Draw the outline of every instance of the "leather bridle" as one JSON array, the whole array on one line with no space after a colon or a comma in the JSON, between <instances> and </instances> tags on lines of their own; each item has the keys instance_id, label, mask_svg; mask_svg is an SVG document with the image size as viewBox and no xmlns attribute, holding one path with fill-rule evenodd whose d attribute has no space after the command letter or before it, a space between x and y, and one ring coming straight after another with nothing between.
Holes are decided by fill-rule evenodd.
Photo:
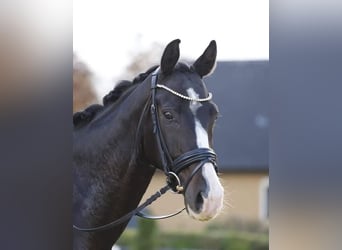
<instances>
[{"instance_id":1,"label":"leather bridle","mask_svg":"<svg viewBox=\"0 0 342 250\"><path fill-rule=\"evenodd\" d=\"M211 100L212 96L210 92L207 98L192 98L181 94L165 86L166 85L157 84L158 81L159 67L152 73L151 84L151 96L147 102L140 118L137 131L139 131L144 116L147 110L149 100L151 99L150 110L153 126L153 132L157 145L158 151L162 165L162 169L167 178L167 185L163 187L143 203L134 210L114 221L105 225L91 228L83 228L73 225L73 228L85 232L91 232L107 230L129 220L132 216L137 215L144 218L151 219L165 219L176 215L185 210L185 208L173 214L162 216L150 216L143 213L141 211L170 189L174 192L180 194L184 194L186 191L188 186L195 175L205 164L209 162L213 164L217 173L216 153L210 148L196 148L181 155L174 159L171 156L161 130L160 121L158 114L158 107L156 103L156 92L159 87L179 97L189 101L205 102ZM198 163L184 184L182 184L178 175L181 171L196 163Z\"/></svg>"},{"instance_id":2,"label":"leather bridle","mask_svg":"<svg viewBox=\"0 0 342 250\"><path fill-rule=\"evenodd\" d=\"M211 98L211 93L207 98L199 99L193 99L189 97L183 95L163 85L157 84L158 79L159 67L152 73L151 86L151 104L150 108L153 125L153 130L157 144L159 154L161 158L162 165L164 173L167 177L167 182L169 186L174 192L179 193L185 193L187 187L193 177L203 166L207 162L211 162L214 166L217 172L216 156L215 152L209 148L197 148L187 152L179 156L173 160L170 154L161 130L161 128L157 110L156 97L156 92L157 88L160 88L168 90L171 93L181 98L191 101L199 101L197 102L209 101ZM184 186L182 185L178 176L180 172L194 163L200 163L199 165L200 167L197 166L188 179Z\"/></svg>"}]
</instances>

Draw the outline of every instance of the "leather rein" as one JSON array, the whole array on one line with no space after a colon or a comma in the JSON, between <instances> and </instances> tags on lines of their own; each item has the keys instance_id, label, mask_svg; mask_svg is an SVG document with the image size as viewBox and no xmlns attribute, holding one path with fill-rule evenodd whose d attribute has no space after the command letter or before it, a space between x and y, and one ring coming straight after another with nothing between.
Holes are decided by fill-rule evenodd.
<instances>
[{"instance_id":1,"label":"leather rein","mask_svg":"<svg viewBox=\"0 0 342 250\"><path fill-rule=\"evenodd\" d=\"M153 130L156 140L159 154L161 159L163 171L166 176L167 185L163 187L135 209L116 220L107 224L101 226L86 228L84 228L73 225L73 228L79 231L86 232L97 232L106 230L128 221L132 216L136 215L143 218L156 220L169 218L179 214L186 209L184 208L177 212L168 215L160 216L148 216L141 211L164 194L170 189L175 193L184 194L190 182L197 172L203 167L205 163L209 162L213 164L217 173L216 153L210 148L197 148L187 152L179 156L173 160L170 154L164 138L162 134L158 113L158 109L155 98L157 88L161 88L183 99L190 101L204 102L211 100L212 96L210 92L207 98L192 98L181 94L171 89L164 85L157 84L158 79L159 67L152 73L151 86L151 95L145 106L138 124L138 131L141 124L142 118L147 110L149 100L151 100L150 111L153 124ZM194 163L198 163L187 180L183 186L178 176L180 172Z\"/></svg>"}]
</instances>

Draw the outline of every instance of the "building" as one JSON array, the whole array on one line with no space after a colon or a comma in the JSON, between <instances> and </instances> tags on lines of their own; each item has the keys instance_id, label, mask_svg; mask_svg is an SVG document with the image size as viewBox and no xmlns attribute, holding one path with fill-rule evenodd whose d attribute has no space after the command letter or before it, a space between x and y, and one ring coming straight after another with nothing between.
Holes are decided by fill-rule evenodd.
<instances>
[{"instance_id":1,"label":"building","mask_svg":"<svg viewBox=\"0 0 342 250\"><path fill-rule=\"evenodd\" d=\"M249 221L259 221L268 223L268 187L269 183L268 156L269 104L268 92L269 84L269 61L240 61L238 62L218 62L214 74L205 79L208 90L213 93L213 100L218 105L221 116L218 120L214 132L214 145L218 158L220 177L225 189L225 210L214 221L223 221L229 218L234 218ZM206 227L207 223L194 221L184 212L179 216L157 222L161 228L171 230L201 230ZM154 214L169 214L185 206L181 195L167 194L151 205L150 211ZM145 195L144 200L165 184L165 178L163 173L156 173Z\"/></svg>"}]
</instances>

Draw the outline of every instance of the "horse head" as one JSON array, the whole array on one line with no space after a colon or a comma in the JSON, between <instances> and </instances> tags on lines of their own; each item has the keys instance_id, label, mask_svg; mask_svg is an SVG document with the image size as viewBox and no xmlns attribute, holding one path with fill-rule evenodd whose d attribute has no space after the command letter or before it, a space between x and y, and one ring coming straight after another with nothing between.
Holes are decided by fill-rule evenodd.
<instances>
[{"instance_id":1,"label":"horse head","mask_svg":"<svg viewBox=\"0 0 342 250\"><path fill-rule=\"evenodd\" d=\"M211 73L215 67L217 50L216 42L212 41L200 57L190 66L184 63L179 63L179 39L169 42L162 55L160 66L152 75L151 82L151 105L150 114L144 126L144 136L143 149L147 158L154 166L163 170L168 177L168 181L171 187L175 192L180 193L184 196L184 201L188 214L195 219L203 221L213 218L221 211L223 204L224 190L217 176L216 155L213 150L213 128L218 115L218 108L211 99L211 95L204 84L203 78Z\"/></svg>"}]
</instances>

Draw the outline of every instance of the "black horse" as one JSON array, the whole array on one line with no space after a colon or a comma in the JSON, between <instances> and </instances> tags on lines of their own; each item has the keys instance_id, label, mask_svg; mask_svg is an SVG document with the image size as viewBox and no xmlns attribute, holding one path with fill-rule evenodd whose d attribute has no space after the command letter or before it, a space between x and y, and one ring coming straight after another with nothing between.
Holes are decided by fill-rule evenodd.
<instances>
[{"instance_id":1,"label":"black horse","mask_svg":"<svg viewBox=\"0 0 342 250\"><path fill-rule=\"evenodd\" d=\"M207 91L202 78L211 73L216 63L216 42L212 41L201 56L190 66L179 62L179 39L169 42L163 53L160 65L151 68L145 73L141 74L132 81L123 81L103 99L104 105L94 105L81 112L74 114L73 151L73 176L74 180L73 203L73 224L82 227L94 227L106 224L121 217L137 207L156 169L162 169L169 178L169 185L175 191L184 195L184 201L188 214L195 219L204 221L215 217L223 207L223 190L216 173L216 156L213 150L212 139L213 127L218 114L217 106L211 101L211 94ZM111 229L99 232L80 232L74 228L74 249L110 249L122 233L129 222L125 222Z\"/></svg>"}]
</instances>

